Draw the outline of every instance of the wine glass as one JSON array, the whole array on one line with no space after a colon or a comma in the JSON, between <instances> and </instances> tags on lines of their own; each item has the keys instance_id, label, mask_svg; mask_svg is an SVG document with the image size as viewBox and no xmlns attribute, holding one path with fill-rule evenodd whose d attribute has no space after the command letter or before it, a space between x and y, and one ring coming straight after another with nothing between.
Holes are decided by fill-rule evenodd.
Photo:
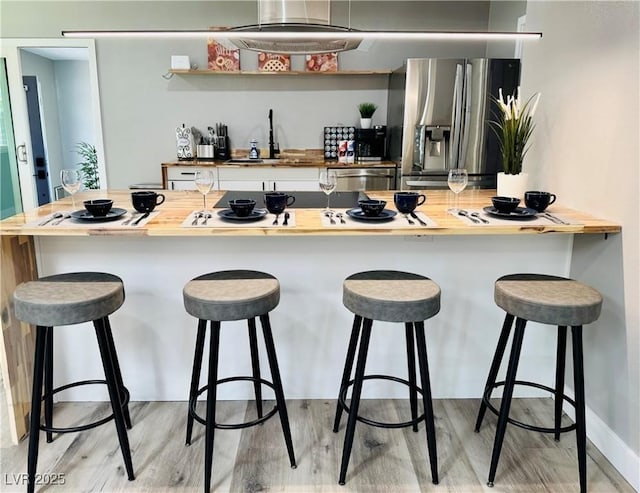
<instances>
[{"instance_id":1,"label":"wine glass","mask_svg":"<svg viewBox=\"0 0 640 493\"><path fill-rule=\"evenodd\" d=\"M72 206L75 211L75 205L74 194L79 191L82 184L82 176L80 171L76 169L61 169L61 183L65 191L71 196L72 200Z\"/></svg>"},{"instance_id":2,"label":"wine glass","mask_svg":"<svg viewBox=\"0 0 640 493\"><path fill-rule=\"evenodd\" d=\"M194 183L199 192L203 194L203 212L205 215L207 211L206 202L206 196L208 192L212 189L214 182L214 178L213 171L209 170L198 170L195 174Z\"/></svg>"},{"instance_id":3,"label":"wine glass","mask_svg":"<svg viewBox=\"0 0 640 493\"><path fill-rule=\"evenodd\" d=\"M337 174L335 170L325 170L320 173L319 184L320 188L327 196L327 205L325 213L330 211L329 205L330 203L330 195L336 187L337 183Z\"/></svg>"},{"instance_id":4,"label":"wine glass","mask_svg":"<svg viewBox=\"0 0 640 493\"><path fill-rule=\"evenodd\" d=\"M467 185L468 181L468 174L466 169L462 168L456 168L450 170L448 176L448 185L450 189L455 195L455 203L457 208L458 202L458 194L464 190Z\"/></svg>"}]
</instances>

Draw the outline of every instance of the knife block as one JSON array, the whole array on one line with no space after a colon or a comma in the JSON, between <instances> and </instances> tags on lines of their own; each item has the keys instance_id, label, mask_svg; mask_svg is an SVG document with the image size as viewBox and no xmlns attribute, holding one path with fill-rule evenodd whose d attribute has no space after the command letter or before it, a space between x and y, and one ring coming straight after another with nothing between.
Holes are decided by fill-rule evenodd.
<instances>
[{"instance_id":1,"label":"knife block","mask_svg":"<svg viewBox=\"0 0 640 493\"><path fill-rule=\"evenodd\" d=\"M230 159L230 152L229 139L227 135L222 137L218 137L218 145L215 151L215 158L221 160L225 160Z\"/></svg>"}]
</instances>

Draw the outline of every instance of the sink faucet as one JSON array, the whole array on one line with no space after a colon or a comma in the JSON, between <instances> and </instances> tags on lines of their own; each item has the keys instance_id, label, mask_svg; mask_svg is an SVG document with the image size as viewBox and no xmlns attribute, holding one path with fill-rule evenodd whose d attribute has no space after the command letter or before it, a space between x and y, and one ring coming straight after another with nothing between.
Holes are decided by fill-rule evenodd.
<instances>
[{"instance_id":1,"label":"sink faucet","mask_svg":"<svg viewBox=\"0 0 640 493\"><path fill-rule=\"evenodd\" d=\"M268 113L269 123L269 159L274 159L276 156L276 150L279 154L279 146L276 147L276 144L274 143L273 126L273 110L269 108L269 115Z\"/></svg>"}]
</instances>

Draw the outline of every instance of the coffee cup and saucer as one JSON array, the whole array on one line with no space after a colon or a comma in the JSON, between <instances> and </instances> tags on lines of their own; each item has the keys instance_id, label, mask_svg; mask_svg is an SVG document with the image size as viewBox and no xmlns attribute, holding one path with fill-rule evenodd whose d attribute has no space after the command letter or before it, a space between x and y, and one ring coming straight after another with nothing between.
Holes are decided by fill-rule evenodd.
<instances>
[{"instance_id":1,"label":"coffee cup and saucer","mask_svg":"<svg viewBox=\"0 0 640 493\"><path fill-rule=\"evenodd\" d=\"M70 213L70 216L74 219L90 222L105 222L115 220L126 214L126 209L114 208L112 199L91 199L83 202L85 209L75 211Z\"/></svg>"},{"instance_id":2,"label":"coffee cup and saucer","mask_svg":"<svg viewBox=\"0 0 640 493\"><path fill-rule=\"evenodd\" d=\"M380 222L392 220L397 213L393 210L385 209L387 202L383 200L367 199L358 201L358 208L350 209L346 211L346 214L353 219L364 221L378 221Z\"/></svg>"},{"instance_id":3,"label":"coffee cup and saucer","mask_svg":"<svg viewBox=\"0 0 640 493\"><path fill-rule=\"evenodd\" d=\"M252 199L235 199L228 202L229 208L218 211L220 218L224 220L235 221L244 221L249 222L256 221L262 218L266 215L266 210L262 209L255 209L256 201Z\"/></svg>"}]
</instances>

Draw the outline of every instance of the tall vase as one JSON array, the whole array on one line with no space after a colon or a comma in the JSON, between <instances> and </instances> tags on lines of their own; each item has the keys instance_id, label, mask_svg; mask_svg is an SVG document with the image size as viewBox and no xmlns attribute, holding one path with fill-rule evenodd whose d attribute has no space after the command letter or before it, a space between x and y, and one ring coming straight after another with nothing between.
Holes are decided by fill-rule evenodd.
<instances>
[{"instance_id":1,"label":"tall vase","mask_svg":"<svg viewBox=\"0 0 640 493\"><path fill-rule=\"evenodd\" d=\"M523 173L512 175L501 172L497 174L497 196L515 197L524 200L524 195L528 188L528 173Z\"/></svg>"},{"instance_id":2,"label":"tall vase","mask_svg":"<svg viewBox=\"0 0 640 493\"><path fill-rule=\"evenodd\" d=\"M360 118L360 127L363 129L370 129L372 124L372 119L370 118Z\"/></svg>"}]
</instances>

